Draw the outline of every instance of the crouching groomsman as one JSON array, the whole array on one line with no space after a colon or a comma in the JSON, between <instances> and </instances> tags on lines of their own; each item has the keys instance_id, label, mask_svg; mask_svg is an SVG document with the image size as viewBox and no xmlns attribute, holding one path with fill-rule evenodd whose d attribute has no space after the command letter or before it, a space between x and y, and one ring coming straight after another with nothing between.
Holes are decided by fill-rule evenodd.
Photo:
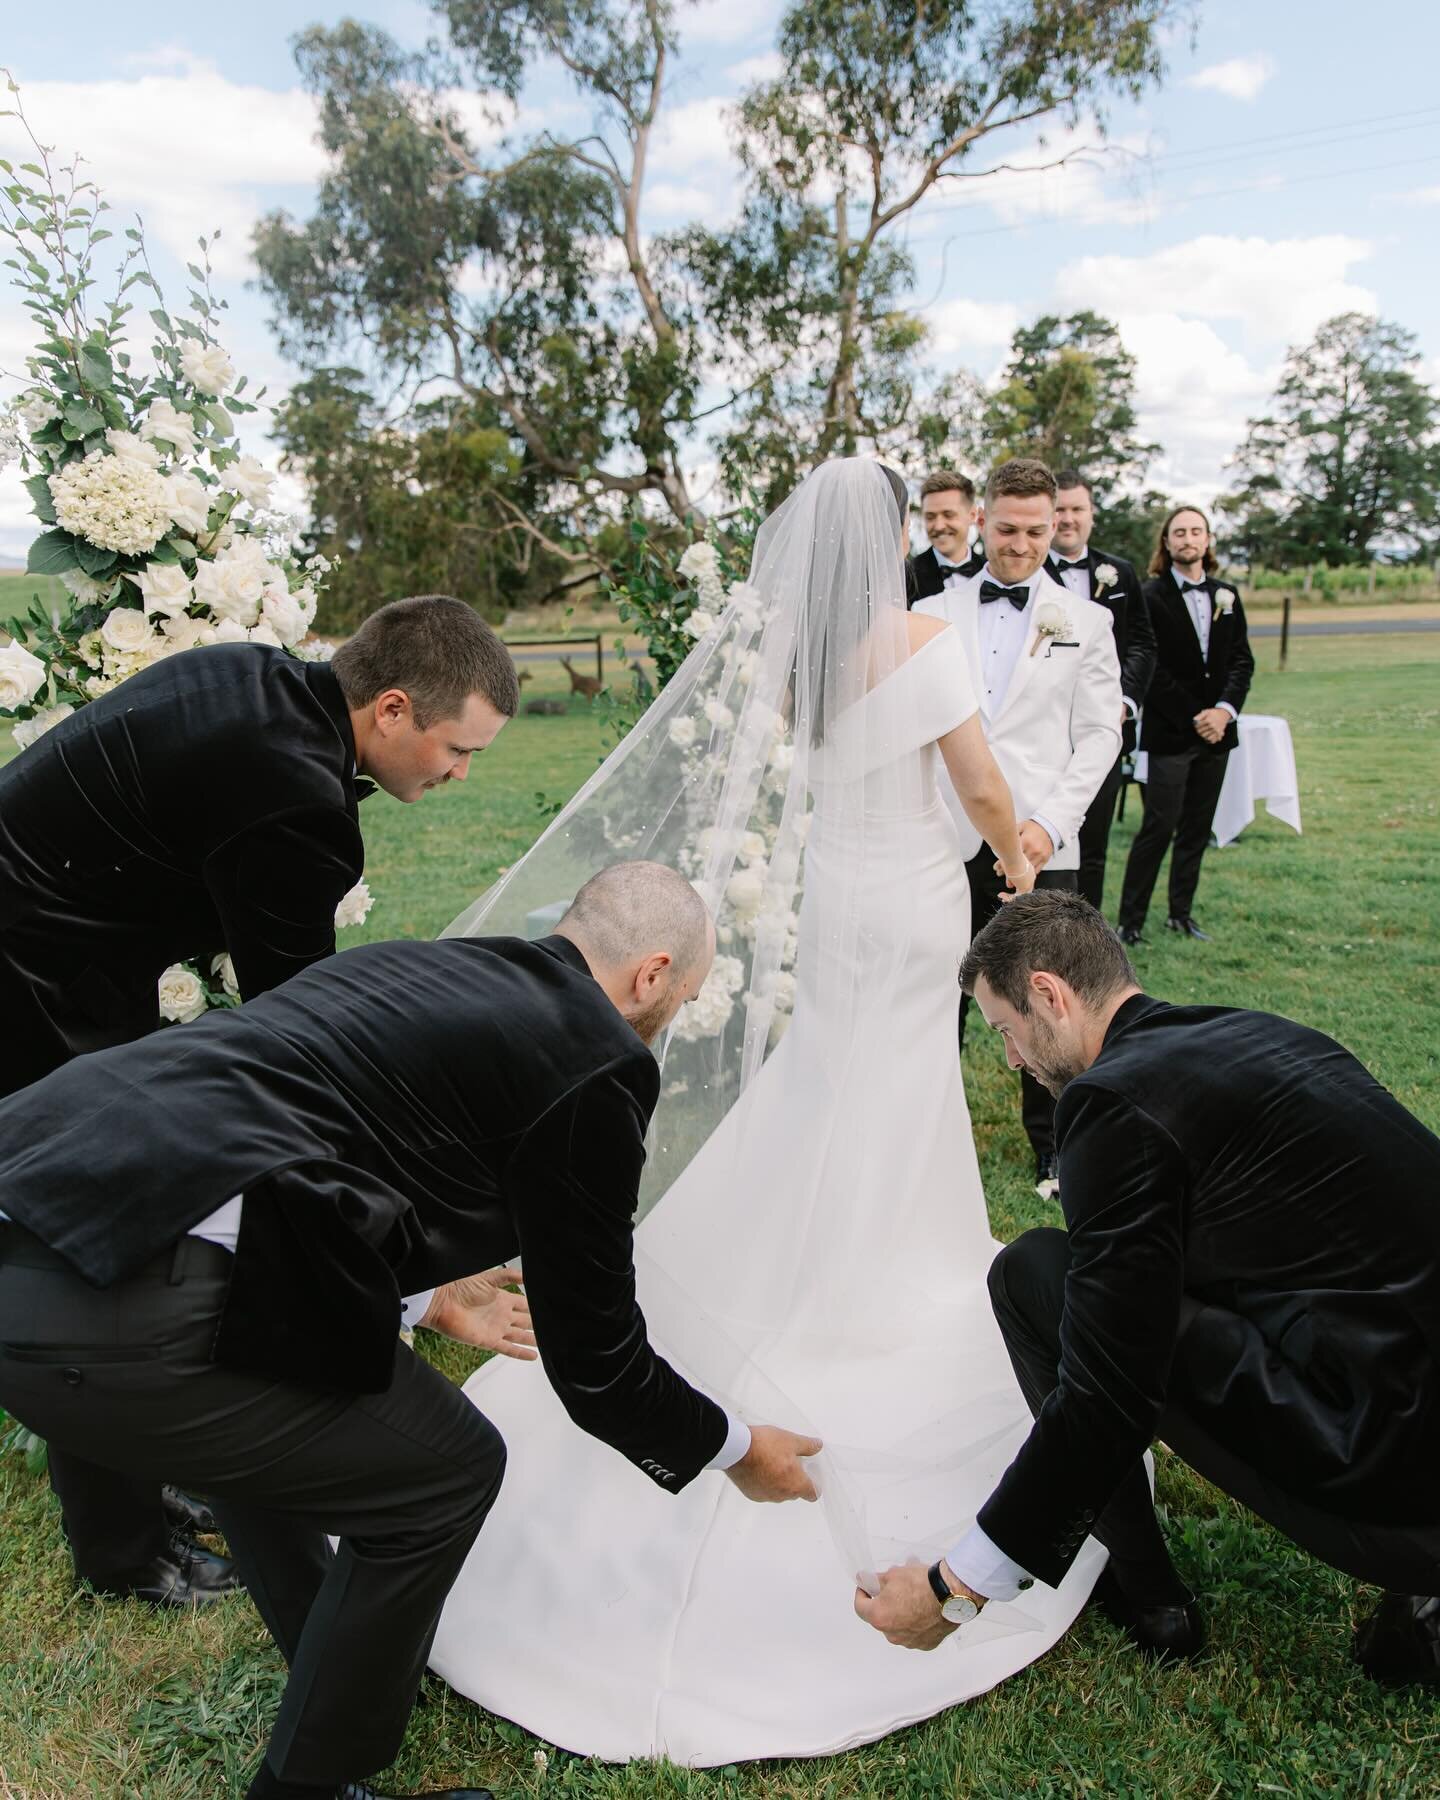
<instances>
[{"instance_id":1,"label":"crouching groomsman","mask_svg":"<svg viewBox=\"0 0 1440 1800\"><path fill-rule=\"evenodd\" d=\"M1119 752L1122 705L1120 676L1110 611L1066 590L1044 569L1054 530L1055 481L1047 466L1035 459L1012 459L989 476L981 525L984 556L951 577L943 591L914 608L954 624L965 650L987 740L1012 792L1022 848L1037 872L1036 887L1076 889L1080 824ZM956 803L954 811L967 858L972 931L978 931L1001 905L1006 885L992 846L985 845ZM1021 1117L1036 1160L1035 1188L1043 1198L1052 1198L1058 1185L1053 1136L1054 1100L1042 1085L1021 1071ZM961 997L959 1029L963 1046L968 999Z\"/></svg>"},{"instance_id":2,"label":"crouching groomsman","mask_svg":"<svg viewBox=\"0 0 1440 1800\"><path fill-rule=\"evenodd\" d=\"M1139 943L1160 866L1173 840L1166 928L1191 938L1209 939L1193 917L1194 899L1230 752L1238 742L1237 717L1248 693L1254 669L1242 605L1235 586L1218 580L1208 519L1198 508L1180 507L1164 522L1145 590L1156 641L1156 660L1140 734L1148 762L1143 819L1128 858L1119 911L1120 936L1127 945Z\"/></svg>"},{"instance_id":3,"label":"crouching groomsman","mask_svg":"<svg viewBox=\"0 0 1440 1800\"><path fill-rule=\"evenodd\" d=\"M1102 909L1108 842L1120 787L1122 759L1136 748L1137 723L1156 661L1155 637L1138 573L1130 561L1092 546L1091 538L1094 522L1093 494L1082 473L1069 467L1057 472L1056 525L1048 571L1072 593L1106 607L1113 617L1116 652L1120 660L1123 707L1121 752L1090 805L1080 829L1079 893L1098 909Z\"/></svg>"},{"instance_id":4,"label":"crouching groomsman","mask_svg":"<svg viewBox=\"0 0 1440 1800\"><path fill-rule=\"evenodd\" d=\"M1440 1682L1440 1141L1335 1040L1284 1018L1239 1008L1171 1005L1143 994L1117 934L1077 895L1032 892L1000 911L967 952L961 977L1014 1063L1029 1065L1057 1094L1066 1230L1032 1229L997 1254L988 1276L993 1307L1035 1426L968 1533L934 1565L889 1569L856 1609L894 1644L929 1650L991 1600L1012 1599L1031 1577L1058 1586L1089 1535L1110 1551L1094 1597L1140 1650L1159 1658L1192 1656L1205 1632L1196 1600L1172 1565L1141 1460L1154 1439L1324 1563L1387 1591L1354 1638L1354 1659L1381 1683Z\"/></svg>"}]
</instances>

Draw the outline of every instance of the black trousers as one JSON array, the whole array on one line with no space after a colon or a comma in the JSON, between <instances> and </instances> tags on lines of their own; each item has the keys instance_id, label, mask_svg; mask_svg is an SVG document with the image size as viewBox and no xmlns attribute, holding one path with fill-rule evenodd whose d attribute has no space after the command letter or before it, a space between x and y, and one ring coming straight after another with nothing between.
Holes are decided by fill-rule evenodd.
<instances>
[{"instance_id":1,"label":"black trousers","mask_svg":"<svg viewBox=\"0 0 1440 1800\"><path fill-rule=\"evenodd\" d=\"M1141 827L1132 844L1123 881L1118 924L1139 929L1143 926L1161 864L1174 839L1169 879L1169 917L1180 918L1191 916L1203 858L1208 842L1230 751L1217 752L1198 745L1193 751L1149 756Z\"/></svg>"},{"instance_id":2,"label":"black trousers","mask_svg":"<svg viewBox=\"0 0 1440 1800\"><path fill-rule=\"evenodd\" d=\"M1020 1075L1022 1123L1037 1159L1054 1155L1054 1096L1025 1070ZM971 929L972 937L998 912L1005 887L1004 877L995 874L995 854L985 845L966 865L971 899ZM1076 871L1044 869L1036 877L1036 888L1075 890L1077 883ZM970 999L962 993L959 1016L959 1045L963 1049Z\"/></svg>"},{"instance_id":3,"label":"black trousers","mask_svg":"<svg viewBox=\"0 0 1440 1800\"><path fill-rule=\"evenodd\" d=\"M1247 1463L1186 1410L1184 1393L1172 1393L1158 1423L1157 1436L1202 1476L1258 1514L1316 1558L1363 1581L1403 1593L1429 1595L1440 1593L1440 1524L1415 1527L1356 1522L1324 1512ZM1037 1413L1057 1383L1065 1280L1071 1258L1066 1232L1040 1227L1027 1232L996 1255L989 1274L990 1299L1018 1380L1032 1413ZM1142 1465L1138 1460L1092 1527L1092 1533L1111 1553L1123 1584L1127 1569L1142 1571L1169 1560ZM1205 1329L1205 1310L1193 1305L1182 1317L1182 1332Z\"/></svg>"},{"instance_id":4,"label":"black trousers","mask_svg":"<svg viewBox=\"0 0 1440 1800\"><path fill-rule=\"evenodd\" d=\"M1121 784L1122 756L1117 759L1088 808L1078 836L1080 859L1078 875L1078 892L1098 910L1102 910L1109 837L1114 819Z\"/></svg>"},{"instance_id":5,"label":"black trousers","mask_svg":"<svg viewBox=\"0 0 1440 1800\"><path fill-rule=\"evenodd\" d=\"M356 1397L218 1368L208 1357L229 1281L230 1253L192 1238L125 1283L100 1292L87 1286L28 1234L9 1226L0 1231L0 1403L53 1445L84 1447L88 1457L135 1478L169 1476L210 1497L257 1606L291 1670L265 1759L280 1780L324 1786L365 1778L395 1760L446 1596L497 1495L506 1456L499 1434L454 1385L399 1345L394 1380L385 1393ZM341 1539L333 1555L326 1534Z\"/></svg>"}]
</instances>

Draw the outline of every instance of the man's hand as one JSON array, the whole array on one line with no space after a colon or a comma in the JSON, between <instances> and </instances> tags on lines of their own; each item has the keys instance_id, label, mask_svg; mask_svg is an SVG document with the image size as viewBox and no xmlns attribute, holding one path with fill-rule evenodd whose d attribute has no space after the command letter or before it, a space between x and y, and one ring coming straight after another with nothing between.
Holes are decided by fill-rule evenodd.
<instances>
[{"instance_id":1,"label":"man's hand","mask_svg":"<svg viewBox=\"0 0 1440 1800\"><path fill-rule=\"evenodd\" d=\"M1044 869L1053 856L1055 847L1048 833L1034 819L1027 819L1019 824L1019 836L1021 849L1037 873Z\"/></svg>"},{"instance_id":2,"label":"man's hand","mask_svg":"<svg viewBox=\"0 0 1440 1800\"><path fill-rule=\"evenodd\" d=\"M782 1502L798 1498L812 1502L819 1498L812 1479L805 1471L802 1460L820 1452L822 1441L770 1425L752 1426L751 1450L725 1472L745 1497L756 1502Z\"/></svg>"},{"instance_id":3,"label":"man's hand","mask_svg":"<svg viewBox=\"0 0 1440 1800\"><path fill-rule=\"evenodd\" d=\"M1194 716L1193 723L1197 732L1206 743L1215 744L1220 742L1231 722L1231 714L1221 707L1213 707L1203 710Z\"/></svg>"},{"instance_id":4,"label":"man's hand","mask_svg":"<svg viewBox=\"0 0 1440 1800\"><path fill-rule=\"evenodd\" d=\"M421 1324L457 1341L523 1360L536 1360L538 1355L529 1307L525 1295L508 1292L508 1287L521 1282L521 1271L512 1267L498 1267L438 1288Z\"/></svg>"},{"instance_id":5,"label":"man's hand","mask_svg":"<svg viewBox=\"0 0 1440 1800\"><path fill-rule=\"evenodd\" d=\"M924 1651L936 1649L958 1626L944 1620L924 1564L913 1563L890 1568L878 1575L879 1591L873 1597L857 1586L854 1604L858 1617L882 1633L888 1641L901 1647ZM983 1608L986 1600L952 1576L948 1584Z\"/></svg>"}]
</instances>

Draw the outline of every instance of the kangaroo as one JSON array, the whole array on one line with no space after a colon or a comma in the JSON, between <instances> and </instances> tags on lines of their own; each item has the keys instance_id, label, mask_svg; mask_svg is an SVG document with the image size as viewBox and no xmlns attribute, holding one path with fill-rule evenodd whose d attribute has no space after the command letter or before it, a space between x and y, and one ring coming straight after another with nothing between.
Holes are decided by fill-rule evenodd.
<instances>
[{"instance_id":1,"label":"kangaroo","mask_svg":"<svg viewBox=\"0 0 1440 1800\"><path fill-rule=\"evenodd\" d=\"M586 698L594 698L602 692L604 684L597 678L579 673L575 670L567 656L560 656L559 661L568 673L572 691Z\"/></svg>"}]
</instances>

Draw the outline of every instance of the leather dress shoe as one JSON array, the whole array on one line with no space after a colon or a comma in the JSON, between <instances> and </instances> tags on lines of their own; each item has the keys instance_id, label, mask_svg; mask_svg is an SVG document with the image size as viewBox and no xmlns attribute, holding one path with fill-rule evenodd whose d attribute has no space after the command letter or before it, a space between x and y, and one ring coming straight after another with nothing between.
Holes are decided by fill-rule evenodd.
<instances>
[{"instance_id":1,"label":"leather dress shoe","mask_svg":"<svg viewBox=\"0 0 1440 1800\"><path fill-rule=\"evenodd\" d=\"M1117 934L1122 944L1129 946L1137 945L1147 942L1144 938L1140 927L1128 925L1122 925L1118 927Z\"/></svg>"},{"instance_id":2,"label":"leather dress shoe","mask_svg":"<svg viewBox=\"0 0 1440 1800\"><path fill-rule=\"evenodd\" d=\"M169 1549L127 1582L95 1583L97 1592L113 1598L135 1598L154 1606L181 1608L206 1605L242 1588L242 1581L231 1559L203 1549L177 1530L171 1536Z\"/></svg>"},{"instance_id":3,"label":"leather dress shoe","mask_svg":"<svg viewBox=\"0 0 1440 1800\"><path fill-rule=\"evenodd\" d=\"M1141 1606L1128 1598L1107 1566L1096 1585L1091 1597L1109 1620L1120 1628L1139 1651L1159 1663L1192 1658L1203 1648L1206 1637L1203 1617L1193 1595L1187 1603Z\"/></svg>"},{"instance_id":4,"label":"leather dress shoe","mask_svg":"<svg viewBox=\"0 0 1440 1800\"><path fill-rule=\"evenodd\" d=\"M1386 1592L1374 1613L1360 1625L1355 1635L1352 1654L1368 1675L1384 1685L1395 1686L1417 1682L1440 1689L1440 1597L1407 1595Z\"/></svg>"},{"instance_id":5,"label":"leather dress shoe","mask_svg":"<svg viewBox=\"0 0 1440 1800\"><path fill-rule=\"evenodd\" d=\"M170 1485L165 1485L161 1493L163 1514L167 1525L188 1535L214 1535L219 1533L219 1526L208 1503L193 1497Z\"/></svg>"},{"instance_id":6,"label":"leather dress shoe","mask_svg":"<svg viewBox=\"0 0 1440 1800\"><path fill-rule=\"evenodd\" d=\"M1201 929L1191 915L1173 916L1166 919L1165 929L1200 941L1211 941L1211 935Z\"/></svg>"},{"instance_id":7,"label":"leather dress shoe","mask_svg":"<svg viewBox=\"0 0 1440 1800\"><path fill-rule=\"evenodd\" d=\"M1060 1185L1057 1157L1053 1153L1036 1155L1035 1191L1042 1199L1052 1199L1058 1197Z\"/></svg>"},{"instance_id":8,"label":"leather dress shoe","mask_svg":"<svg viewBox=\"0 0 1440 1800\"><path fill-rule=\"evenodd\" d=\"M440 1790L427 1790L424 1794L408 1796L385 1796L366 1783L347 1783L337 1791L336 1800L495 1800L491 1790L480 1788L467 1788Z\"/></svg>"}]
</instances>

